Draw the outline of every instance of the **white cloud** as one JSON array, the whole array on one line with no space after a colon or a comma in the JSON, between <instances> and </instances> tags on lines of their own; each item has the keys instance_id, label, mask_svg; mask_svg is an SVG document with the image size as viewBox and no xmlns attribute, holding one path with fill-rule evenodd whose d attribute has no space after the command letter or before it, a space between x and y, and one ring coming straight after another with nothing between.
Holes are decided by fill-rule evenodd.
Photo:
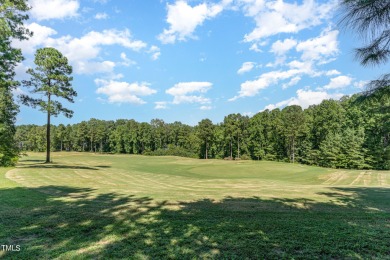
<instances>
[{"instance_id":1,"label":"white cloud","mask_svg":"<svg viewBox=\"0 0 390 260\"><path fill-rule=\"evenodd\" d=\"M265 0L241 0L238 2L242 5L243 9L244 12L246 16L255 16L259 14L265 7Z\"/></svg>"},{"instance_id":2,"label":"white cloud","mask_svg":"<svg viewBox=\"0 0 390 260\"><path fill-rule=\"evenodd\" d=\"M152 60L156 60L159 59L160 55L161 55L160 48L154 45L152 45L149 50L149 51L147 52L151 54L151 58Z\"/></svg>"},{"instance_id":3,"label":"white cloud","mask_svg":"<svg viewBox=\"0 0 390 260\"><path fill-rule=\"evenodd\" d=\"M13 88L12 92L15 97L19 96L20 95L28 95L28 93L23 90L19 87L18 87L14 89Z\"/></svg>"},{"instance_id":4,"label":"white cloud","mask_svg":"<svg viewBox=\"0 0 390 260\"><path fill-rule=\"evenodd\" d=\"M147 103L138 96L148 96L156 93L157 91L150 88L150 84L145 82L140 83L136 82L132 83L122 82L111 80L110 81L101 79L96 79L94 83L99 86L96 93L100 94L104 94L108 96L108 103L120 103L143 104Z\"/></svg>"},{"instance_id":5,"label":"white cloud","mask_svg":"<svg viewBox=\"0 0 390 260\"><path fill-rule=\"evenodd\" d=\"M337 70L333 69L333 70L326 71L325 74L326 76L330 76L339 75L342 73Z\"/></svg>"},{"instance_id":6,"label":"white cloud","mask_svg":"<svg viewBox=\"0 0 390 260\"><path fill-rule=\"evenodd\" d=\"M108 30L104 30L101 32L92 31L79 38L74 38L69 35L57 38L50 37L58 33L51 28L34 23L25 26L35 33L28 41L15 41L14 43L17 47L22 48L24 52L33 53L37 47L44 46L50 46L58 48L66 56L71 60L83 60L97 57L101 50L101 46L110 45L120 45L123 47L138 51L147 46L147 44L139 40L133 40L130 32L128 29L121 31L113 29Z\"/></svg>"},{"instance_id":7,"label":"white cloud","mask_svg":"<svg viewBox=\"0 0 390 260\"><path fill-rule=\"evenodd\" d=\"M183 95L196 92L205 93L212 87L212 83L208 82L181 82L176 84L171 88L167 90L166 91L167 94L174 95L174 96Z\"/></svg>"},{"instance_id":8,"label":"white cloud","mask_svg":"<svg viewBox=\"0 0 390 260\"><path fill-rule=\"evenodd\" d=\"M108 17L107 13L97 13L94 18L98 20L104 20L108 18Z\"/></svg>"},{"instance_id":9,"label":"white cloud","mask_svg":"<svg viewBox=\"0 0 390 260\"><path fill-rule=\"evenodd\" d=\"M31 16L39 21L43 20L56 19L61 19L78 16L77 12L80 6L79 0L30 0L29 3L31 6Z\"/></svg>"},{"instance_id":10,"label":"white cloud","mask_svg":"<svg viewBox=\"0 0 390 260\"><path fill-rule=\"evenodd\" d=\"M153 53L151 57L153 59L151 60L155 60L159 59L159 58L161 54L161 52L157 52Z\"/></svg>"},{"instance_id":11,"label":"white cloud","mask_svg":"<svg viewBox=\"0 0 390 260\"><path fill-rule=\"evenodd\" d=\"M259 40L274 35L281 33L297 33L303 29L304 29L319 25L325 20L329 18L334 9L337 5L337 1L333 0L329 2L322 4L317 3L313 0L304 0L302 4L300 5L296 3L287 3L282 0L271 1L251 0L241 0L240 3L242 4L244 12L246 16L253 17L256 23L256 28L250 33L245 35L245 41L250 42Z\"/></svg>"},{"instance_id":12,"label":"white cloud","mask_svg":"<svg viewBox=\"0 0 390 260\"><path fill-rule=\"evenodd\" d=\"M120 63L122 64L121 65L128 67L136 64L136 62L132 60L127 57L126 53L122 52L120 55L120 58L124 61Z\"/></svg>"},{"instance_id":13,"label":"white cloud","mask_svg":"<svg viewBox=\"0 0 390 260\"><path fill-rule=\"evenodd\" d=\"M256 63L254 62L244 62L241 67L237 72L238 74L242 74L250 71L254 68Z\"/></svg>"},{"instance_id":14,"label":"white cloud","mask_svg":"<svg viewBox=\"0 0 390 260\"><path fill-rule=\"evenodd\" d=\"M289 100L284 100L286 101L282 101L275 104L270 104L266 106L265 107L263 110L260 111L268 110L267 109L271 111L271 110L285 106L291 101Z\"/></svg>"},{"instance_id":15,"label":"white cloud","mask_svg":"<svg viewBox=\"0 0 390 260\"><path fill-rule=\"evenodd\" d=\"M301 77L299 76L297 76L293 78L288 82L289 83L283 84L282 88L285 89L289 87L294 86L301 80Z\"/></svg>"},{"instance_id":16,"label":"white cloud","mask_svg":"<svg viewBox=\"0 0 390 260\"><path fill-rule=\"evenodd\" d=\"M339 77L331 78L329 84L325 86L324 85L324 89L338 89L346 87L351 84L352 80L354 80L350 77L346 76L337 76Z\"/></svg>"},{"instance_id":17,"label":"white cloud","mask_svg":"<svg viewBox=\"0 0 390 260\"><path fill-rule=\"evenodd\" d=\"M168 102L162 101L157 101L159 102L155 102L155 109L159 109L158 110L162 109L166 109L168 108L167 104L168 106Z\"/></svg>"},{"instance_id":18,"label":"white cloud","mask_svg":"<svg viewBox=\"0 0 390 260\"><path fill-rule=\"evenodd\" d=\"M286 57L284 56L277 56L275 60L276 61L272 63L272 62L267 63L266 66L267 67L275 67L283 65L285 65L286 59Z\"/></svg>"},{"instance_id":19,"label":"white cloud","mask_svg":"<svg viewBox=\"0 0 390 260\"><path fill-rule=\"evenodd\" d=\"M332 74L337 75L338 71L334 70L327 72L316 71L316 65L324 64L335 57L339 53L337 37L339 31L327 29L323 30L319 36L300 42L290 39L275 42L271 48L271 52L278 54L275 61L276 62L266 64L267 67L288 66L288 70L277 70L264 73L254 80L249 80L241 84L239 94L228 100L231 101L239 99L237 98L254 96L258 94L260 90L264 89L283 80L292 79L287 83L283 84L281 88L286 88L295 85L301 80L302 76L307 75L311 77L318 77L324 75L330 76ZM295 46L295 51L302 53L299 60L293 60L287 63L286 60L287 58L284 54Z\"/></svg>"},{"instance_id":20,"label":"white cloud","mask_svg":"<svg viewBox=\"0 0 390 260\"><path fill-rule=\"evenodd\" d=\"M211 110L212 108L212 106L202 106L198 109L203 110Z\"/></svg>"},{"instance_id":21,"label":"white cloud","mask_svg":"<svg viewBox=\"0 0 390 260\"><path fill-rule=\"evenodd\" d=\"M320 33L322 34L318 37L314 38L298 43L296 50L302 53L301 59L304 60L320 61L324 61L324 58L333 57L339 53L337 37L340 31L327 29Z\"/></svg>"},{"instance_id":22,"label":"white cloud","mask_svg":"<svg viewBox=\"0 0 390 260\"><path fill-rule=\"evenodd\" d=\"M322 102L323 100L328 99L339 99L344 95L342 94L330 94L326 92L322 91L313 91L300 89L296 91L297 96L274 104L267 105L263 110L267 109L271 110L276 108L280 108L286 106L294 105L298 105L302 107L304 109L312 105L318 104Z\"/></svg>"},{"instance_id":23,"label":"white cloud","mask_svg":"<svg viewBox=\"0 0 390 260\"><path fill-rule=\"evenodd\" d=\"M75 67L75 72L81 74L85 72L81 69L86 62L96 58L100 55L102 46L117 45L136 51L146 47L146 43L138 40L132 40L130 32L127 30L122 31L114 30L105 30L102 32L98 32L92 31L80 38L72 38L68 36L62 37L58 39L48 39L47 43L57 48L72 62ZM96 72L105 72L101 70ZM101 66L107 67L102 64Z\"/></svg>"},{"instance_id":24,"label":"white cloud","mask_svg":"<svg viewBox=\"0 0 390 260\"><path fill-rule=\"evenodd\" d=\"M273 71L262 74L258 79L254 80L249 80L241 84L241 88L238 95L228 100L230 101L234 101L238 99L238 98L254 96L258 94L260 90L264 89L273 84L277 84L279 81L288 79L294 77L296 77L301 74L311 72L306 70L308 69L304 67L298 69L296 68L285 71Z\"/></svg>"},{"instance_id":25,"label":"white cloud","mask_svg":"<svg viewBox=\"0 0 390 260\"><path fill-rule=\"evenodd\" d=\"M13 45L22 49L24 53L32 54L38 47L48 46L56 48L62 52L69 60L74 67L75 72L79 74L106 73L111 72L116 65L113 61L100 61L94 60L98 58L102 59L100 56L103 46L118 45L136 51L140 50L147 47L147 44L139 40L133 40L129 30L125 30L121 31L113 29L100 32L92 31L79 38L75 38L69 35L56 38L51 37L57 34L57 32L51 28L34 23L30 24L26 27L35 33L28 41L14 41ZM127 60L128 65L131 65L131 61Z\"/></svg>"},{"instance_id":26,"label":"white cloud","mask_svg":"<svg viewBox=\"0 0 390 260\"><path fill-rule=\"evenodd\" d=\"M23 63L19 63L15 68L15 72L17 77L17 80L21 81L22 80L26 80L30 78L30 75L25 72L30 68Z\"/></svg>"},{"instance_id":27,"label":"white cloud","mask_svg":"<svg viewBox=\"0 0 390 260\"><path fill-rule=\"evenodd\" d=\"M35 34L33 36L28 39L30 40L20 41L16 40L12 43L14 47L22 49L24 53L30 53L30 54L34 53L36 47L45 44L48 40L49 39L53 39L49 37L57 34L57 31L49 27L40 25L36 23L30 23L32 24L27 24L26 27L27 28Z\"/></svg>"},{"instance_id":28,"label":"white cloud","mask_svg":"<svg viewBox=\"0 0 390 260\"><path fill-rule=\"evenodd\" d=\"M352 85L355 87L359 89L364 89L368 83L368 81L360 81L356 82Z\"/></svg>"},{"instance_id":29,"label":"white cloud","mask_svg":"<svg viewBox=\"0 0 390 260\"><path fill-rule=\"evenodd\" d=\"M212 101L208 98L204 97L202 94L206 93L212 87L212 83L208 82L181 82L176 84L171 88L165 91L166 93L173 96L174 98L172 102L173 104L190 103L195 103L206 104ZM194 95L195 92L199 95Z\"/></svg>"},{"instance_id":30,"label":"white cloud","mask_svg":"<svg viewBox=\"0 0 390 260\"><path fill-rule=\"evenodd\" d=\"M255 52L259 52L258 53L262 52L262 51L259 47L257 43L254 43L254 45L253 43L249 49Z\"/></svg>"},{"instance_id":31,"label":"white cloud","mask_svg":"<svg viewBox=\"0 0 390 260\"><path fill-rule=\"evenodd\" d=\"M163 44L174 43L178 40L179 41L184 41L190 38L196 38L193 34L197 27L203 24L204 21L213 18L219 14L223 9L230 1L223 1L219 4L210 4L204 3L197 5L193 7L189 5L186 1L180 0L172 4L168 4L167 7L168 11L166 21L170 25L169 29L165 29L158 37L158 38Z\"/></svg>"},{"instance_id":32,"label":"white cloud","mask_svg":"<svg viewBox=\"0 0 390 260\"><path fill-rule=\"evenodd\" d=\"M279 40L272 44L271 51L272 52L278 55L283 55L291 49L295 47L297 45L297 41L293 39L284 39L286 40L282 41Z\"/></svg>"},{"instance_id":33,"label":"white cloud","mask_svg":"<svg viewBox=\"0 0 390 260\"><path fill-rule=\"evenodd\" d=\"M114 62L110 61L97 62L89 61L77 61L74 65L77 72L77 73L82 74L87 74L106 73L112 73L116 65Z\"/></svg>"}]
</instances>

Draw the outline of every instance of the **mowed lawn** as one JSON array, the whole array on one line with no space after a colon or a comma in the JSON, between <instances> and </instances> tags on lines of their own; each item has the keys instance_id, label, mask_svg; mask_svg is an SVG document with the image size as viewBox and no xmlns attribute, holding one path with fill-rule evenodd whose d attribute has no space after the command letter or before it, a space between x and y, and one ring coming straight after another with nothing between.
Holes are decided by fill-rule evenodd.
<instances>
[{"instance_id":1,"label":"mowed lawn","mask_svg":"<svg viewBox=\"0 0 390 260\"><path fill-rule=\"evenodd\" d=\"M176 259L201 258L257 259L306 258L390 259L390 171L360 171L328 169L276 162L250 161L201 160L173 157L155 157L120 155L107 155L63 152L53 154L53 164L43 164L45 154L31 154L27 157L23 157L16 168L0 169L0 245L20 245L20 252L0 251L0 257L24 259L117 258L153 259L167 258Z\"/></svg>"}]
</instances>

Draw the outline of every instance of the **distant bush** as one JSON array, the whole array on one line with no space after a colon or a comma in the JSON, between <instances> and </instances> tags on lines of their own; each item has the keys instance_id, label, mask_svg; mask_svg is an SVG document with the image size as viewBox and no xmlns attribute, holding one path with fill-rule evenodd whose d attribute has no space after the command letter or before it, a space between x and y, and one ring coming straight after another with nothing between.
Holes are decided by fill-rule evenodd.
<instances>
[{"instance_id":1,"label":"distant bush","mask_svg":"<svg viewBox=\"0 0 390 260\"><path fill-rule=\"evenodd\" d=\"M251 157L249 155L245 154L243 155L241 155L240 159L243 160L251 160Z\"/></svg>"},{"instance_id":2,"label":"distant bush","mask_svg":"<svg viewBox=\"0 0 390 260\"><path fill-rule=\"evenodd\" d=\"M264 157L265 160L270 161L276 161L276 156L273 154L266 154Z\"/></svg>"}]
</instances>

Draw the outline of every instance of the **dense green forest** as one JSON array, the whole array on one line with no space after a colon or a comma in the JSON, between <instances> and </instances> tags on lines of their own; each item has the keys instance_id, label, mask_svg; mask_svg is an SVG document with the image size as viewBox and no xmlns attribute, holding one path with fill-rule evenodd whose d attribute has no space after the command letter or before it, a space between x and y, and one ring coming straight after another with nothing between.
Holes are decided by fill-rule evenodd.
<instances>
[{"instance_id":1,"label":"dense green forest","mask_svg":"<svg viewBox=\"0 0 390 260\"><path fill-rule=\"evenodd\" d=\"M338 100L324 100L320 105L313 105L304 110L300 106L292 105L283 109L265 110L250 117L239 114L231 114L225 117L222 123L214 124L206 118L193 127L179 122L167 123L159 119L154 119L149 123L121 119L114 121L106 121L93 119L72 125L61 125L51 127L51 151L70 151L116 153L155 155L173 155L200 158L268 160L291 162L335 168L370 169L390 169L390 150L389 146L390 132L390 100L387 88L368 99L358 94ZM17 126L15 139L23 151L45 151L46 139L46 126L28 125Z\"/></svg>"}]
</instances>

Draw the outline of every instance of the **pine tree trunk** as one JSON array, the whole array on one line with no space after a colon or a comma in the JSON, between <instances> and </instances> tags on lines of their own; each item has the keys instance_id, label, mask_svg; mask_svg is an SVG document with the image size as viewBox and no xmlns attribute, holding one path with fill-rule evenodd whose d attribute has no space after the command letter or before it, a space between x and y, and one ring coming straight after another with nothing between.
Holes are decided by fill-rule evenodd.
<instances>
[{"instance_id":1,"label":"pine tree trunk","mask_svg":"<svg viewBox=\"0 0 390 260\"><path fill-rule=\"evenodd\" d=\"M292 153L293 165L295 161L295 138L293 138L292 147Z\"/></svg>"},{"instance_id":2,"label":"pine tree trunk","mask_svg":"<svg viewBox=\"0 0 390 260\"><path fill-rule=\"evenodd\" d=\"M206 155L205 153L206 159L208 159L208 153L207 140L206 141Z\"/></svg>"},{"instance_id":3,"label":"pine tree trunk","mask_svg":"<svg viewBox=\"0 0 390 260\"><path fill-rule=\"evenodd\" d=\"M46 131L47 131L46 135L47 141L47 145L46 150L47 148L46 155L46 163L50 163L50 101L51 97L49 92L48 99L48 105L47 122L47 127Z\"/></svg>"},{"instance_id":4,"label":"pine tree trunk","mask_svg":"<svg viewBox=\"0 0 390 260\"><path fill-rule=\"evenodd\" d=\"M239 136L237 136L237 140L238 144L236 145L238 145L237 158L240 158L240 151L239 140Z\"/></svg>"},{"instance_id":5,"label":"pine tree trunk","mask_svg":"<svg viewBox=\"0 0 390 260\"><path fill-rule=\"evenodd\" d=\"M230 138L230 159L234 158L232 156L232 138Z\"/></svg>"}]
</instances>

